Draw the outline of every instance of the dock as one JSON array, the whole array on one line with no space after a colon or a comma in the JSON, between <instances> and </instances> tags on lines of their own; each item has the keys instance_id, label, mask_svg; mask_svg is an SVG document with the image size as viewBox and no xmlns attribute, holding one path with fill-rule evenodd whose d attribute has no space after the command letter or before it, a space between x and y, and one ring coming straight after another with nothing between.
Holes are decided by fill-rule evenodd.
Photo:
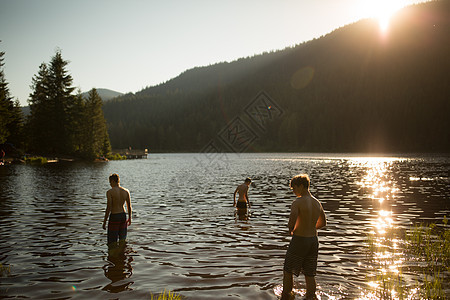
<instances>
[{"instance_id":1,"label":"dock","mask_svg":"<svg viewBox=\"0 0 450 300\"><path fill-rule=\"evenodd\" d=\"M126 156L127 159L147 159L148 149L140 150L142 149L120 149L116 150L113 150L114 153L117 153L121 155L122 156Z\"/></svg>"}]
</instances>

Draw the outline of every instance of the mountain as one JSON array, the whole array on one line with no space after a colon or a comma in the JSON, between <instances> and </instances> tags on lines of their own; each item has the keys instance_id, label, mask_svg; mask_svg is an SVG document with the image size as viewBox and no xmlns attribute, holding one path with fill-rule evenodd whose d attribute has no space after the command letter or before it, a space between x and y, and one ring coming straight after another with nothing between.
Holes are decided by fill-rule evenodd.
<instances>
[{"instance_id":1,"label":"mountain","mask_svg":"<svg viewBox=\"0 0 450 300\"><path fill-rule=\"evenodd\" d=\"M374 19L363 20L340 28L329 34L291 48L189 70L162 84L116 98L105 103L103 107L113 148L148 148L154 151L231 151L236 152L257 151L386 152L450 152L450 109L448 75L450 61L450 0L441 0L414 5L401 10L392 21L387 35L383 35Z\"/></svg>"},{"instance_id":2,"label":"mountain","mask_svg":"<svg viewBox=\"0 0 450 300\"><path fill-rule=\"evenodd\" d=\"M122 93L107 89L97 89L97 92L102 99L103 101L107 101L125 94ZM24 116L28 116L30 113L30 106L24 106L22 107L21 108L24 115ZM85 98L87 98L89 92L85 92L81 95Z\"/></svg>"},{"instance_id":3,"label":"mountain","mask_svg":"<svg viewBox=\"0 0 450 300\"><path fill-rule=\"evenodd\" d=\"M100 88L97 89L97 92L102 99L103 101L107 101L125 94L118 92L112 90ZM89 97L88 96L89 91L87 92L82 93L82 96L85 98Z\"/></svg>"}]
</instances>

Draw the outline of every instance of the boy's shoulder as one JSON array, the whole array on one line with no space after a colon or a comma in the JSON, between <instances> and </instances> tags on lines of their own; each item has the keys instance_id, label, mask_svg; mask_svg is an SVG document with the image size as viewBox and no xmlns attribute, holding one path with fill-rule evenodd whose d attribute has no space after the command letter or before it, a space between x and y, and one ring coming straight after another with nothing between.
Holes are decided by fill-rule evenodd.
<instances>
[{"instance_id":1,"label":"boy's shoulder","mask_svg":"<svg viewBox=\"0 0 450 300\"><path fill-rule=\"evenodd\" d=\"M129 193L129 190L128 189L121 186L119 187L120 189L121 190Z\"/></svg>"},{"instance_id":2,"label":"boy's shoulder","mask_svg":"<svg viewBox=\"0 0 450 300\"><path fill-rule=\"evenodd\" d=\"M248 189L248 186L244 183L243 183L239 185L238 188L243 189Z\"/></svg>"}]
</instances>

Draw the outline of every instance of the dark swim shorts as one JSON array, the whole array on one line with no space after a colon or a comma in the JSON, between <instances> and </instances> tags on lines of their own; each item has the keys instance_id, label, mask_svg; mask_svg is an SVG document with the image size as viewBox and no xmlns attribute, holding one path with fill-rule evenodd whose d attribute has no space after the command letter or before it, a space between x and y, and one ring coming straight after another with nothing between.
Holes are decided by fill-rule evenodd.
<instances>
[{"instance_id":1,"label":"dark swim shorts","mask_svg":"<svg viewBox=\"0 0 450 300\"><path fill-rule=\"evenodd\" d=\"M247 202L245 201L237 201L237 203L236 208L241 209L247 209Z\"/></svg>"},{"instance_id":2,"label":"dark swim shorts","mask_svg":"<svg viewBox=\"0 0 450 300\"><path fill-rule=\"evenodd\" d=\"M108 243L109 244L117 242L117 240L123 241L126 239L127 233L127 227L126 212L122 212L124 213L110 214L109 218L108 227L107 237Z\"/></svg>"},{"instance_id":3,"label":"dark swim shorts","mask_svg":"<svg viewBox=\"0 0 450 300\"><path fill-rule=\"evenodd\" d=\"M293 235L287 251L284 264L284 271L295 274L298 277L301 271L306 276L312 277L316 275L318 252L318 240L317 236L313 237L302 237Z\"/></svg>"}]
</instances>

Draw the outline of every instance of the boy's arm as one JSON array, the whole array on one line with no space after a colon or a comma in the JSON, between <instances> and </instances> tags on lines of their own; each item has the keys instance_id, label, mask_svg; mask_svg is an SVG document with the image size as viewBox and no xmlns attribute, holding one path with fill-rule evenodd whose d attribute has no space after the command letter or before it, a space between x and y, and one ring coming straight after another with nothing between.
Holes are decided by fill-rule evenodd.
<instances>
[{"instance_id":1,"label":"boy's arm","mask_svg":"<svg viewBox=\"0 0 450 300\"><path fill-rule=\"evenodd\" d=\"M290 234L293 235L293 233L295 229L296 222L298 217L298 206L297 201L294 201L291 207L291 210L289 218L288 226Z\"/></svg>"},{"instance_id":2,"label":"boy's arm","mask_svg":"<svg viewBox=\"0 0 450 300\"><path fill-rule=\"evenodd\" d=\"M247 202L250 209L251 205L248 197L248 186L245 192L245 197L247 200Z\"/></svg>"},{"instance_id":3,"label":"boy's arm","mask_svg":"<svg viewBox=\"0 0 450 300\"><path fill-rule=\"evenodd\" d=\"M326 217L322 206L321 204L321 209L319 217L316 224L316 229L319 229L325 227L327 222L326 221Z\"/></svg>"},{"instance_id":4,"label":"boy's arm","mask_svg":"<svg viewBox=\"0 0 450 300\"><path fill-rule=\"evenodd\" d=\"M127 191L126 201L128 214L129 216L127 223L129 225L131 224L132 214L131 202L130 195L129 191L127 189L126 193Z\"/></svg>"},{"instance_id":5,"label":"boy's arm","mask_svg":"<svg viewBox=\"0 0 450 300\"><path fill-rule=\"evenodd\" d=\"M109 191L107 191L107 207L106 207L104 219L103 224L103 229L106 229L106 222L111 211L111 207L112 199Z\"/></svg>"},{"instance_id":6,"label":"boy's arm","mask_svg":"<svg viewBox=\"0 0 450 300\"><path fill-rule=\"evenodd\" d=\"M238 190L238 188L236 188L236 189L233 196L234 200L234 202L233 206L236 206L236 194Z\"/></svg>"}]
</instances>

